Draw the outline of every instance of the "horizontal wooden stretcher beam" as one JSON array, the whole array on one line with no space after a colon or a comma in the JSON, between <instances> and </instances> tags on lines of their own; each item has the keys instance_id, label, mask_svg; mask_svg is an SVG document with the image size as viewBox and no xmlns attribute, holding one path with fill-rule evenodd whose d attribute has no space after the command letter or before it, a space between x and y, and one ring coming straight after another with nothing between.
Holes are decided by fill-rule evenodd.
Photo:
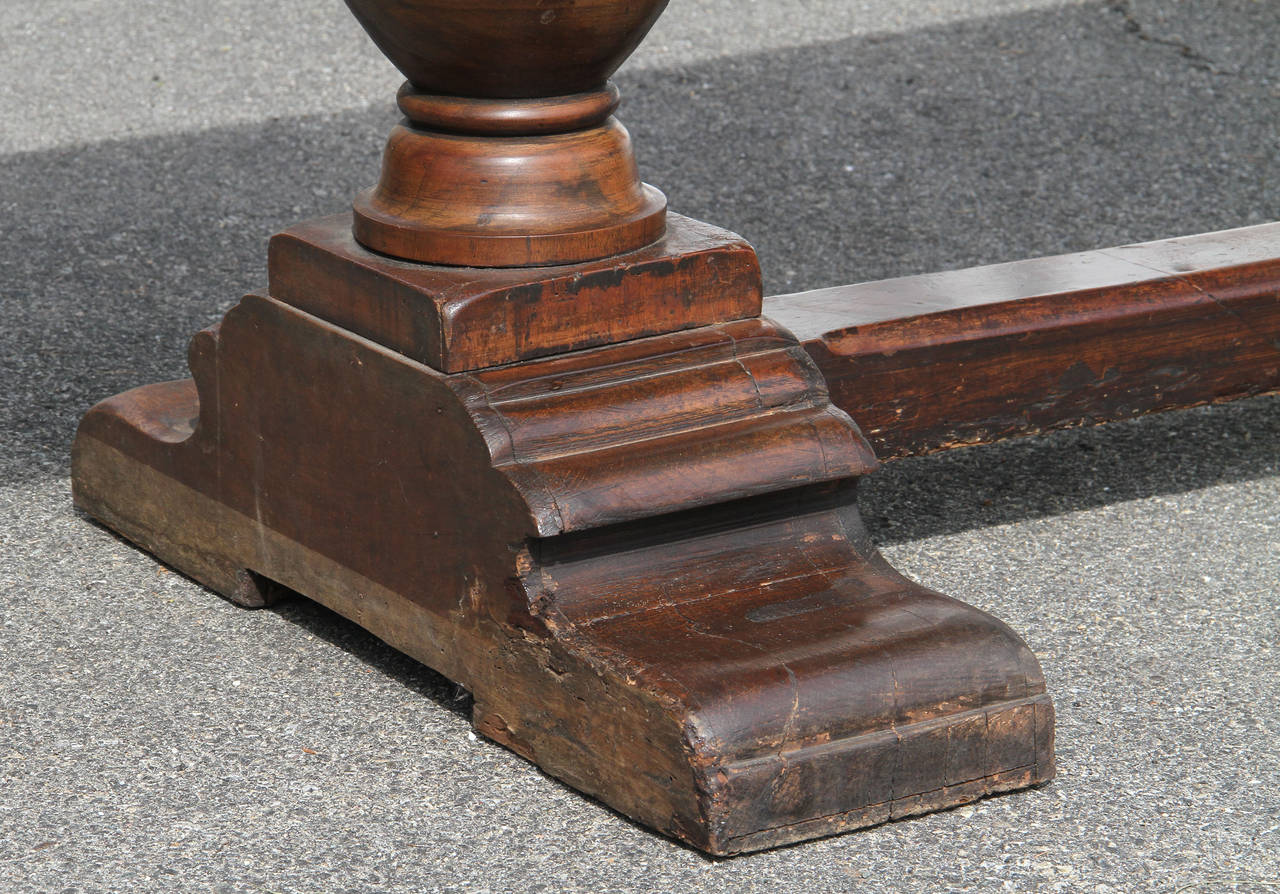
<instances>
[{"instance_id":1,"label":"horizontal wooden stretcher beam","mask_svg":"<svg viewBox=\"0 0 1280 894\"><path fill-rule=\"evenodd\" d=\"M1106 249L796 293L765 299L765 314L794 333L825 374L834 403L857 421L882 460L1068 427L1114 421L1146 413L1213 403L1280 390L1280 222L1263 225Z\"/></svg>"}]
</instances>

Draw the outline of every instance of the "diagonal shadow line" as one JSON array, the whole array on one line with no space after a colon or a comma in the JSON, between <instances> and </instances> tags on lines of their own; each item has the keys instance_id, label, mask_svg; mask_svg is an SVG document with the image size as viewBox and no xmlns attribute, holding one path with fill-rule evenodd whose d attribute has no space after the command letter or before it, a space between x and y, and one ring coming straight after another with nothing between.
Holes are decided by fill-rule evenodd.
<instances>
[{"instance_id":1,"label":"diagonal shadow line","mask_svg":"<svg viewBox=\"0 0 1280 894\"><path fill-rule=\"evenodd\" d=\"M777 292L1095 247L1248 223L1280 207L1280 158L1257 147L1280 144L1280 126L1267 85L1216 77L1158 46L1136 41L1094 7L1068 6L875 36L624 75L624 119L633 132L647 179L666 190L675 209L748 234L760 251L770 291ZM384 135L395 114L387 104L332 116L303 116L191 134L111 142L7 157L0 164L0 210L12 223L0 261L0 377L1 480L65 474L69 443L80 413L98 399L145 382L184 376L186 340L265 277L265 239L298 219L342 210L356 191L374 180ZM1280 403L1259 401L895 463L868 480L863 495L872 528L884 539L897 540L1274 474ZM1244 45L1267 40L1249 0L1224 0L1221 19Z\"/></svg>"}]
</instances>

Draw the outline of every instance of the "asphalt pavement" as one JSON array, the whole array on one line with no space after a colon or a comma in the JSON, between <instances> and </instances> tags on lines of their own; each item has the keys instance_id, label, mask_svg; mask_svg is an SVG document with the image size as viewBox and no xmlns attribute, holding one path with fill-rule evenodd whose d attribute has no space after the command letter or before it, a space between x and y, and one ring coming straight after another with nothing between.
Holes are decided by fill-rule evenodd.
<instances>
[{"instance_id":1,"label":"asphalt pavement","mask_svg":"<svg viewBox=\"0 0 1280 894\"><path fill-rule=\"evenodd\" d=\"M299 219L338 211L375 178L398 80L338 1L8 0L0 9L0 891L22 892L711 891L1274 891L1280 880L1280 398L1268 397L892 463L864 482L862 508L890 560L914 579L996 613L1024 635L1042 661L1058 711L1058 779L1045 787L839 837L717 862L644 830L470 732L465 693L331 613L301 599L258 613L237 609L78 515L69 504L68 449L77 419L95 401L138 384L185 375L186 340L265 279L265 239ZM673 209L739 231L758 247L772 293L1186 234L1280 219L1280 4L1274 0L1021 0L678 0L618 78L645 177L666 191Z\"/></svg>"}]
</instances>

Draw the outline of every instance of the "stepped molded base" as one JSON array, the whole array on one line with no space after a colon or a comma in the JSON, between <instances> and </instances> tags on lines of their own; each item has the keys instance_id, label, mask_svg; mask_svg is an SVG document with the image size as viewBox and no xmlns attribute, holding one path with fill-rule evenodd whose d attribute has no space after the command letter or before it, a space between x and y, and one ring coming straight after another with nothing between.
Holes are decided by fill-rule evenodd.
<instances>
[{"instance_id":1,"label":"stepped molded base","mask_svg":"<svg viewBox=\"0 0 1280 894\"><path fill-rule=\"evenodd\" d=\"M660 190L641 182L627 131L612 117L601 126L565 133L496 137L439 132L403 124L393 127L384 156L382 176L377 187L360 193L353 204L355 237L365 246L389 256L434 264L476 267L520 267L579 263L637 250L658 240L664 234L667 200Z\"/></svg>"},{"instance_id":2,"label":"stepped molded base","mask_svg":"<svg viewBox=\"0 0 1280 894\"><path fill-rule=\"evenodd\" d=\"M242 605L263 605L281 584L331 608L473 691L475 728L632 818L714 854L733 854L825 835L1041 782L1053 776L1053 713L1036 660L1010 628L978 610L907 581L869 543L854 505L855 480L876 464L856 426L830 403L815 365L790 335L765 321L747 320L469 373L444 374L269 297L249 296L191 344L193 379L147 386L103 401L84 418L73 449L73 486L77 505L171 565Z\"/></svg>"}]
</instances>

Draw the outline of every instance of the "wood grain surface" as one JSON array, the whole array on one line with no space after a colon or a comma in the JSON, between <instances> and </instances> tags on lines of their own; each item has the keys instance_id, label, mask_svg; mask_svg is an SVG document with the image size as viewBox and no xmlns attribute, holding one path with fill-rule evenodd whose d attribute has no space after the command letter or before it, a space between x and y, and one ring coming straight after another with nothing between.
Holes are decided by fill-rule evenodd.
<instances>
[{"instance_id":1,"label":"wood grain surface","mask_svg":"<svg viewBox=\"0 0 1280 894\"><path fill-rule=\"evenodd\" d=\"M664 233L666 200L661 191L641 181L628 132L611 114L618 104L618 90L606 81L649 30L666 5L666 0L504 0L495 4L451 0L348 0L348 5L377 45L408 77L398 101L407 118L393 128L385 150L379 183L354 199L354 233L361 244L389 256L430 263L475 267L520 267L577 263L633 251L657 241Z\"/></svg>"},{"instance_id":2,"label":"wood grain surface","mask_svg":"<svg viewBox=\"0 0 1280 894\"><path fill-rule=\"evenodd\" d=\"M835 403L858 420L881 459L888 459L1076 425L1100 423L1280 390L1280 224L1272 224L1087 252L766 298L765 313L799 336L824 373Z\"/></svg>"},{"instance_id":3,"label":"wood grain surface","mask_svg":"<svg viewBox=\"0 0 1280 894\"><path fill-rule=\"evenodd\" d=\"M471 372L446 374L271 297L249 296L191 344L193 380L148 386L104 401L84 418L73 449L73 486L77 505L179 569L242 605L265 605L290 589L323 603L473 691L475 728L630 817L714 854L733 854L825 835L1044 781L1053 775L1053 713L1037 661L1018 637L997 619L900 577L870 544L854 503L856 480L876 466L869 446L846 415L831 405L817 367L795 339L772 323L749 319Z\"/></svg>"},{"instance_id":4,"label":"wood grain surface","mask_svg":"<svg viewBox=\"0 0 1280 894\"><path fill-rule=\"evenodd\" d=\"M352 239L349 216L338 215L296 225L270 239L269 286L272 296L443 371L457 372L757 316L761 306L760 267L754 251L741 237L704 223L672 214L667 234L653 245L624 255L571 266L509 269L464 268L406 262L372 253Z\"/></svg>"}]
</instances>

